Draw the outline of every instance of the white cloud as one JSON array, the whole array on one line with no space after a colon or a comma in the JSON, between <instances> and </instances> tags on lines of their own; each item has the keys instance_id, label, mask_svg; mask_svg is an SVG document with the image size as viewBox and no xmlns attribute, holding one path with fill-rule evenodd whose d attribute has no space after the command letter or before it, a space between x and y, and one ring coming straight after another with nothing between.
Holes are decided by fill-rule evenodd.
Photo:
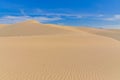
<instances>
[{"instance_id":1,"label":"white cloud","mask_svg":"<svg viewBox=\"0 0 120 80\"><path fill-rule=\"evenodd\" d=\"M120 20L120 15L113 15L113 17L105 18L102 19L108 21L113 21Z\"/></svg>"},{"instance_id":2,"label":"white cloud","mask_svg":"<svg viewBox=\"0 0 120 80\"><path fill-rule=\"evenodd\" d=\"M34 9L30 11L26 11L28 15L37 15L46 16L50 16L57 17L55 16L59 17L63 17L61 16L65 17L69 17L82 18L82 15L78 13L74 13L70 12L69 13L67 12L63 12L62 10L62 14L60 10L59 12L48 10L48 11L40 9ZM66 11L65 9L64 11ZM33 13L30 13L31 12Z\"/></svg>"},{"instance_id":3,"label":"white cloud","mask_svg":"<svg viewBox=\"0 0 120 80\"><path fill-rule=\"evenodd\" d=\"M99 15L96 16L98 17L103 17L104 15L103 14L99 14Z\"/></svg>"},{"instance_id":4,"label":"white cloud","mask_svg":"<svg viewBox=\"0 0 120 80\"><path fill-rule=\"evenodd\" d=\"M82 18L82 15L78 14L74 14L66 13L40 13L40 15L51 16L57 16L62 17L60 16L69 17Z\"/></svg>"},{"instance_id":5,"label":"white cloud","mask_svg":"<svg viewBox=\"0 0 120 80\"><path fill-rule=\"evenodd\" d=\"M32 19L36 20L40 22L45 22L54 21L61 20L63 18L57 17L51 17L53 18L45 17L38 16L38 17L24 16L4 16L0 18L0 23L3 24L8 24L20 22L27 20L31 20Z\"/></svg>"},{"instance_id":6,"label":"white cloud","mask_svg":"<svg viewBox=\"0 0 120 80\"><path fill-rule=\"evenodd\" d=\"M20 9L19 12L19 14L17 12L16 15L20 15L21 16L6 16L0 17L0 23L14 23L23 21L33 19L37 20L41 22L47 22L60 20L69 18L72 19L81 19L86 18L95 19L99 19L103 17L105 15L101 14L82 14L72 11L66 10L62 11L58 11L52 10L54 11L50 10L36 9L28 10L28 11L24 9ZM38 17L33 17L33 16L37 16ZM14 15L16 14L11 14ZM119 17L120 17L120 16L116 16ZM66 11L68 12L65 12Z\"/></svg>"},{"instance_id":7,"label":"white cloud","mask_svg":"<svg viewBox=\"0 0 120 80\"><path fill-rule=\"evenodd\" d=\"M61 17L61 16L65 17L74 18L78 18L91 17L102 17L105 15L101 14L82 14L78 12L76 12L70 9L69 11L69 9L65 10L67 9L62 9L62 12L60 8L60 11L58 8L56 12L56 10L46 10L48 11L41 9L34 9L32 13L28 12L28 14L34 15L38 15L51 16L57 16ZM58 12L57 13L57 11L58 11Z\"/></svg>"},{"instance_id":8,"label":"white cloud","mask_svg":"<svg viewBox=\"0 0 120 80\"><path fill-rule=\"evenodd\" d=\"M26 16L26 14L24 10L22 9L20 9L20 13L24 16Z\"/></svg>"}]
</instances>

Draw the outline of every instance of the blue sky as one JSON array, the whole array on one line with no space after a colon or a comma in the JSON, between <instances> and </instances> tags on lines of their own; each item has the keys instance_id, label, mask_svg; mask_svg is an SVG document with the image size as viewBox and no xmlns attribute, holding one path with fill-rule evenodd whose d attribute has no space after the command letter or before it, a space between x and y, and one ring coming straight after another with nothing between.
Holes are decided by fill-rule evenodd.
<instances>
[{"instance_id":1,"label":"blue sky","mask_svg":"<svg viewBox=\"0 0 120 80\"><path fill-rule=\"evenodd\" d=\"M85 26L96 27L113 28L120 28L120 0L0 0L0 23L3 24L8 23L6 24L14 23L31 19L34 19L39 21L42 23L48 23L64 25L77 26Z\"/></svg>"}]
</instances>

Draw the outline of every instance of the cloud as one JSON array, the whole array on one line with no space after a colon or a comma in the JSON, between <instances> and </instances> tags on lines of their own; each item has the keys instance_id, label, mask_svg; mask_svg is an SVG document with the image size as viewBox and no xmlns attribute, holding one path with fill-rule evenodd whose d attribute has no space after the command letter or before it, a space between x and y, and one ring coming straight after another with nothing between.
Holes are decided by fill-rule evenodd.
<instances>
[{"instance_id":1,"label":"cloud","mask_svg":"<svg viewBox=\"0 0 120 80\"><path fill-rule=\"evenodd\" d=\"M100 14L95 17L103 17L105 15L102 14Z\"/></svg>"},{"instance_id":2,"label":"cloud","mask_svg":"<svg viewBox=\"0 0 120 80\"><path fill-rule=\"evenodd\" d=\"M82 15L78 13L74 13L68 12L70 13L66 12L61 11L60 13L60 11L58 12L50 10L46 10L38 9L34 9L29 11L26 10L27 15L32 15L45 16L52 16L57 17L55 16L60 17L65 17L78 18L82 18ZM65 9L65 11L66 11L66 10Z\"/></svg>"},{"instance_id":3,"label":"cloud","mask_svg":"<svg viewBox=\"0 0 120 80\"><path fill-rule=\"evenodd\" d=\"M21 15L26 16L27 16L24 10L22 9L20 9L20 11Z\"/></svg>"},{"instance_id":4,"label":"cloud","mask_svg":"<svg viewBox=\"0 0 120 80\"><path fill-rule=\"evenodd\" d=\"M57 17L58 18L59 17L73 19L84 19L82 18L96 19L100 18L104 16L103 14L83 14L79 12L76 12L72 10L66 9L68 10L64 9L63 10L59 9L55 9L57 10L51 9L49 10L48 8L47 10L38 8L34 9L24 9L20 8L22 9L16 10L16 12L12 11L14 12L5 12L7 13L0 12L1 15L10 15L15 16L15 15L19 16L17 15L22 16L35 16L50 17Z\"/></svg>"},{"instance_id":5,"label":"cloud","mask_svg":"<svg viewBox=\"0 0 120 80\"><path fill-rule=\"evenodd\" d=\"M41 9L37 8L39 9L24 9L20 8L18 12L13 12L6 14L4 14L5 16L2 15L2 17L0 17L0 23L3 23L1 24L6 23L4 24L8 23L9 24L23 21L33 19L38 20L40 22L47 22L45 23L53 21L64 20L62 19L66 20L67 23L67 19L69 22L69 19L73 20L77 20L75 21L82 19L89 19L93 20L102 18L103 17L105 16L102 14L82 14L78 12L79 13L69 10L71 11L67 10L65 10L59 11L61 10L55 11L57 10L51 10L53 9L50 10L46 9L48 10ZM65 22L60 21L60 22L65 23Z\"/></svg>"},{"instance_id":6,"label":"cloud","mask_svg":"<svg viewBox=\"0 0 120 80\"><path fill-rule=\"evenodd\" d=\"M110 21L115 21L120 20L120 15L113 15L113 17L105 18L103 18L103 20Z\"/></svg>"},{"instance_id":7,"label":"cloud","mask_svg":"<svg viewBox=\"0 0 120 80\"><path fill-rule=\"evenodd\" d=\"M44 17L40 16L35 17L29 16L4 16L0 18L0 23L3 24L10 24L24 21L33 19L38 21L41 22L47 22L60 20L63 18L57 17L50 17L52 18L48 17Z\"/></svg>"},{"instance_id":8,"label":"cloud","mask_svg":"<svg viewBox=\"0 0 120 80\"><path fill-rule=\"evenodd\" d=\"M57 9L53 10L55 9L51 10L53 9L49 10L38 9L40 8L36 9L34 9L27 13L33 15L38 15L51 16L58 16L63 17L61 16L65 17L74 18L78 18L91 17L102 17L105 15L101 14L83 14L79 12L76 12L70 9ZM33 11L32 12L32 13L29 12Z\"/></svg>"}]
</instances>

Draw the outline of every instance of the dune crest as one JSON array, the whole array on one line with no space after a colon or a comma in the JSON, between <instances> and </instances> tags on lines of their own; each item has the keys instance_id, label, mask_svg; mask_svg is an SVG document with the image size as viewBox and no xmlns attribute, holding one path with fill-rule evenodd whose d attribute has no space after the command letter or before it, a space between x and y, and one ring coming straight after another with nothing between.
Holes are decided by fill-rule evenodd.
<instances>
[{"instance_id":1,"label":"dune crest","mask_svg":"<svg viewBox=\"0 0 120 80\"><path fill-rule=\"evenodd\" d=\"M36 21L32 20L28 20L28 21L18 23L9 25L10 26L6 26L1 29L0 30L0 36L26 36L41 35L50 35L63 34L67 34L72 33L74 32L66 29L59 28L59 26L51 26L44 24L42 24Z\"/></svg>"},{"instance_id":2,"label":"dune crest","mask_svg":"<svg viewBox=\"0 0 120 80\"><path fill-rule=\"evenodd\" d=\"M93 28L81 27L76 28L85 32L87 32L93 34L102 36L110 38L117 40L119 40L120 42L120 35L119 37L120 33L120 30L108 29L103 29Z\"/></svg>"},{"instance_id":3,"label":"dune crest","mask_svg":"<svg viewBox=\"0 0 120 80\"><path fill-rule=\"evenodd\" d=\"M41 23L36 20L28 20L20 23L29 23L27 24L32 23Z\"/></svg>"},{"instance_id":4,"label":"dune crest","mask_svg":"<svg viewBox=\"0 0 120 80\"><path fill-rule=\"evenodd\" d=\"M0 36L30 36L45 35L59 35L57 34L62 35L60 34L64 35L62 34L66 35L73 34L78 34L78 33L82 35L86 35L87 33L87 35L89 34L84 31L77 29L73 27L66 26L62 26L53 24L44 24L37 22L39 21L33 20L28 20L23 22L22 22L14 24L13 24L6 26L5 26L1 29L0 30Z\"/></svg>"}]
</instances>

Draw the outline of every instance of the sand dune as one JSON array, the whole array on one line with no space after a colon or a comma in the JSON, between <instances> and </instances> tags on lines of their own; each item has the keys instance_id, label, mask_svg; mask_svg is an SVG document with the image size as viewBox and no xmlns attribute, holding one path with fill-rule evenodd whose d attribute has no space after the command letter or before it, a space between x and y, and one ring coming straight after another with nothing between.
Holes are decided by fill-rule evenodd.
<instances>
[{"instance_id":1,"label":"sand dune","mask_svg":"<svg viewBox=\"0 0 120 80\"><path fill-rule=\"evenodd\" d=\"M106 30L117 32L119 33L120 31L120 29L108 29Z\"/></svg>"},{"instance_id":2,"label":"sand dune","mask_svg":"<svg viewBox=\"0 0 120 80\"><path fill-rule=\"evenodd\" d=\"M67 33L65 34L69 33L69 34L73 32L74 32L76 31L72 31L68 29L61 28L57 26L52 26L44 24L42 24L38 22L33 20L29 20L29 21L22 22L20 23L14 24L7 26L6 26L1 29L0 30L0 36L21 36L36 35L47 35L45 34L49 35L54 34L52 35L61 34Z\"/></svg>"},{"instance_id":3,"label":"sand dune","mask_svg":"<svg viewBox=\"0 0 120 80\"><path fill-rule=\"evenodd\" d=\"M3 28L5 26L9 26L6 24L0 24L0 28Z\"/></svg>"},{"instance_id":4,"label":"sand dune","mask_svg":"<svg viewBox=\"0 0 120 80\"><path fill-rule=\"evenodd\" d=\"M120 35L119 37L120 33L120 30L116 30L108 29L102 29L92 28L88 28L81 27L77 28L77 29L90 33L103 36L111 38L118 40L120 40Z\"/></svg>"},{"instance_id":5,"label":"sand dune","mask_svg":"<svg viewBox=\"0 0 120 80\"><path fill-rule=\"evenodd\" d=\"M45 24L41 24L35 21L31 20L30 21L14 24L10 26L5 26L5 28L0 29L0 31L5 29L5 33L1 32L0 33L0 45L0 80L120 80L120 75L119 77L120 71L120 43L119 41L114 39L107 36L96 34L98 32L102 34L103 34L103 30L89 29L81 29L69 27L61 27L57 25ZM17 32L13 31L15 30L19 31L19 35ZM41 31L43 32L38 32L36 31ZM30 36L30 35L34 35L35 36ZM20 32L22 31L23 33Z\"/></svg>"}]
</instances>

